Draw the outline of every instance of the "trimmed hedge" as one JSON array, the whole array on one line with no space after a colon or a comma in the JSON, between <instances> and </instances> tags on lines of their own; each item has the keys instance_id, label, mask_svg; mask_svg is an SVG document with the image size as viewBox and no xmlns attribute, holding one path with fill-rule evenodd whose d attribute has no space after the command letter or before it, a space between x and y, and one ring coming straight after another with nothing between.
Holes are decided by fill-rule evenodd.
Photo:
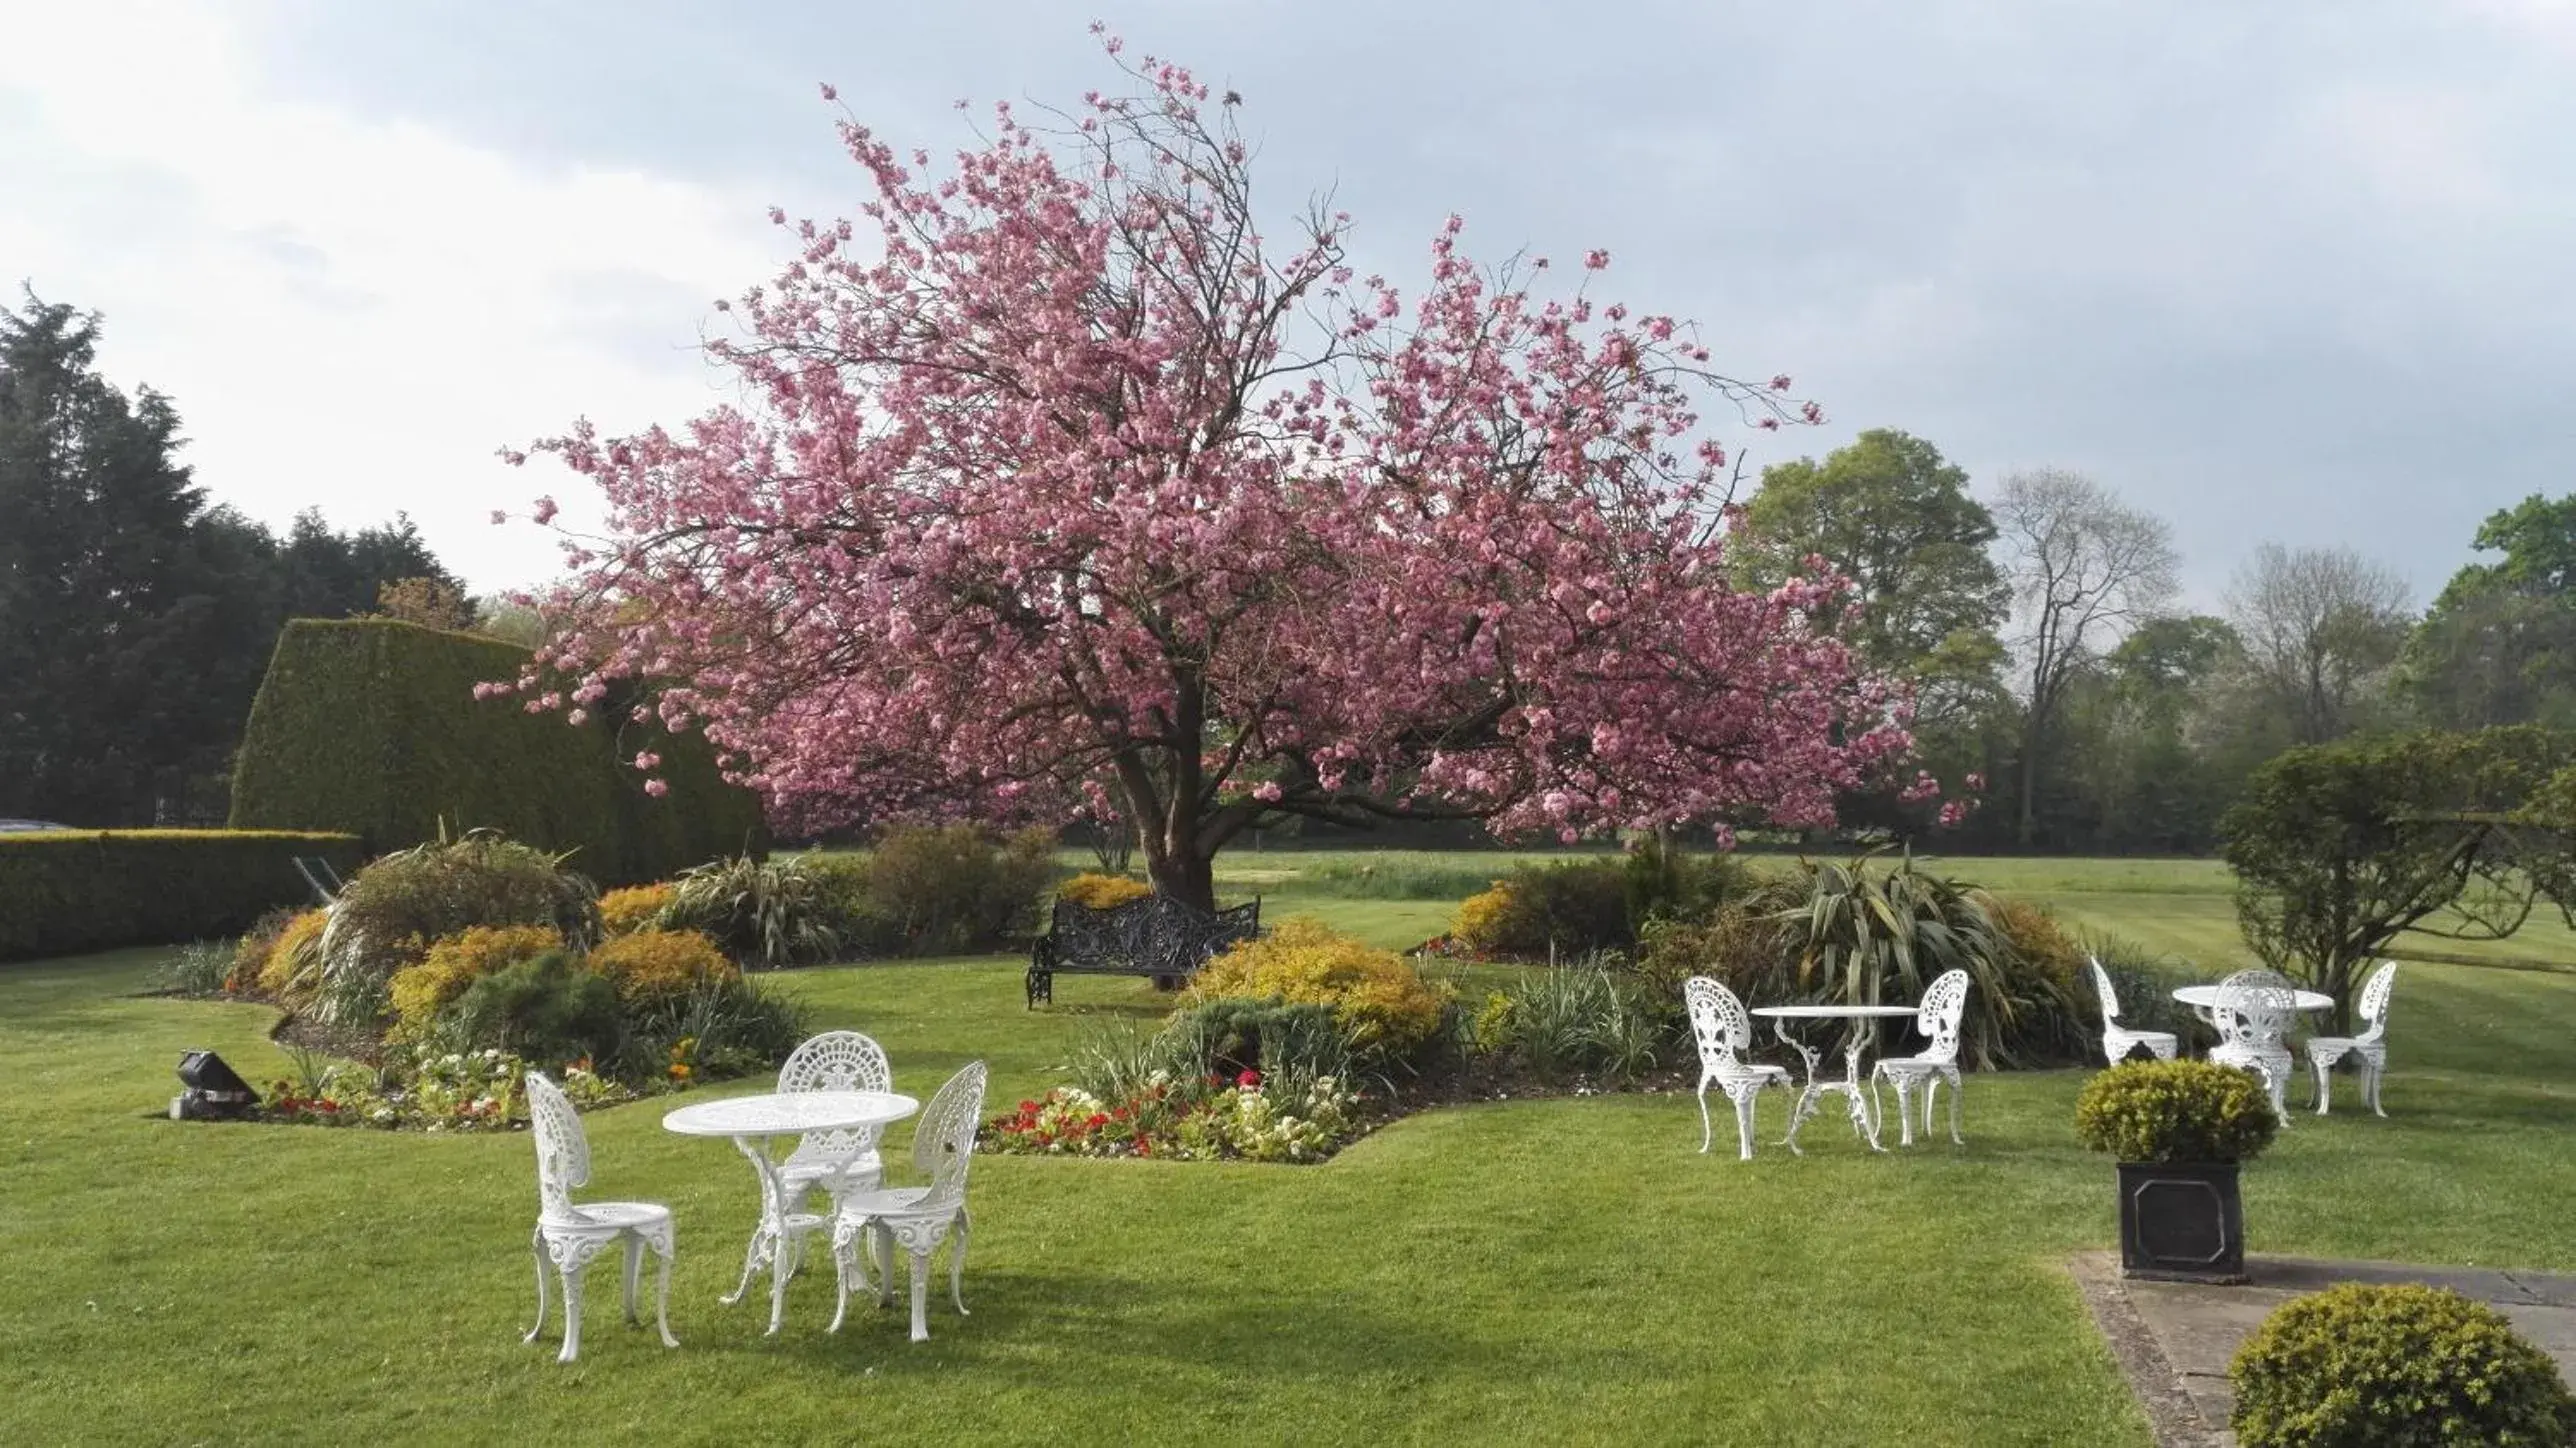
<instances>
[{"instance_id":1,"label":"trimmed hedge","mask_svg":"<svg viewBox=\"0 0 2576 1448\"><path fill-rule=\"evenodd\" d=\"M381 620L293 620L284 629L247 723L233 784L231 824L237 828L329 829L358 835L372 855L484 826L550 851L571 852L567 865L609 886L660 879L694 863L766 848L757 797L723 781L703 737L630 724L615 733L597 719L576 727L556 713L531 715L516 699L475 700L477 682L516 679L530 653L516 644ZM643 750L661 754L668 795L657 800L642 793L642 776L624 763ZM623 719L628 711L612 700L593 715Z\"/></svg>"},{"instance_id":2,"label":"trimmed hedge","mask_svg":"<svg viewBox=\"0 0 2576 1448\"><path fill-rule=\"evenodd\" d=\"M309 901L309 889L291 862L296 856L320 856L345 875L364 859L358 839L345 833L135 830L35 832L0 835L0 960L42 957L141 945L163 944L240 934L268 910Z\"/></svg>"}]
</instances>

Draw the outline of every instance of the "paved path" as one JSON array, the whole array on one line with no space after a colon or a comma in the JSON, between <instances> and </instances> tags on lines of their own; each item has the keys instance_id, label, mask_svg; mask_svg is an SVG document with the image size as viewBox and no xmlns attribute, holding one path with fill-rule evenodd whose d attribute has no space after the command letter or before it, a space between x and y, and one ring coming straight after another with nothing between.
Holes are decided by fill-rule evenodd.
<instances>
[{"instance_id":1,"label":"paved path","mask_svg":"<svg viewBox=\"0 0 2576 1448\"><path fill-rule=\"evenodd\" d=\"M2372 1262L2248 1257L2249 1285L2228 1287L2127 1280L2121 1277L2116 1253L2086 1253L2069 1267L2155 1429L2159 1448L2216 1448L2236 1441L2226 1430L2232 1402L2227 1366L2238 1346L2273 1309L2294 1297L2344 1282L2411 1283L2450 1288L2500 1308L2523 1336L2553 1356L2571 1381L2576 1381L2576 1276L2519 1271L2424 1267Z\"/></svg>"}]
</instances>

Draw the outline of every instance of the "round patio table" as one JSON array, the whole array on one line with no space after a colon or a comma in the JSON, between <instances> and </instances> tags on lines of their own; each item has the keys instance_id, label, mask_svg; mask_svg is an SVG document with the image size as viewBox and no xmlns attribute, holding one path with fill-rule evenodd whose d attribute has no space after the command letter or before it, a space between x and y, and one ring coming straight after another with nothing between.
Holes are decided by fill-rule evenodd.
<instances>
[{"instance_id":1,"label":"round patio table","mask_svg":"<svg viewBox=\"0 0 2576 1448\"><path fill-rule=\"evenodd\" d=\"M2170 993L2175 1000L2204 1013L2218 1005L2222 987L2215 984L2179 986ZM2303 1012L2330 1010L2334 1004L2333 996L2301 988L2294 990L2294 1009Z\"/></svg>"},{"instance_id":2,"label":"round patio table","mask_svg":"<svg viewBox=\"0 0 2576 1448\"><path fill-rule=\"evenodd\" d=\"M784 1238L794 1203L788 1200L771 1145L778 1136L797 1137L809 1131L849 1130L888 1124L914 1115L920 1108L915 1098L888 1091L804 1091L746 1095L691 1104L668 1112L663 1119L664 1129L681 1135L728 1138L752 1164L760 1182L762 1211L748 1251L749 1262L770 1270L772 1307L768 1334L780 1331L786 1282L793 1270L795 1255Z\"/></svg>"},{"instance_id":3,"label":"round patio table","mask_svg":"<svg viewBox=\"0 0 2576 1448\"><path fill-rule=\"evenodd\" d=\"M1794 1110L1788 1132L1781 1143L1797 1154L1803 1155L1795 1140L1801 1125L1819 1110L1824 1094L1839 1093L1847 1096L1850 1117L1856 1131L1873 1151L1885 1152L1878 1138L1878 1122L1866 1095L1859 1068L1862 1057L1875 1038L1875 1020L1918 1016L1917 1006L1816 1004L1756 1007L1749 1013L1772 1021L1777 1038L1799 1054L1806 1064L1807 1080ZM1793 1022L1803 1025L1822 1020L1841 1020L1854 1024L1844 1051L1846 1072L1843 1080L1818 1080L1819 1053L1792 1034Z\"/></svg>"}]
</instances>

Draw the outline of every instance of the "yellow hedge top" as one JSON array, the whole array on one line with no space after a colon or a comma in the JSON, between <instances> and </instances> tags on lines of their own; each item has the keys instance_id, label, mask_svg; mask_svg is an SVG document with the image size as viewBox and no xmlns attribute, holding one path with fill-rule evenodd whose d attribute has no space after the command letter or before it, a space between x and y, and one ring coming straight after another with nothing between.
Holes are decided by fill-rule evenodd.
<instances>
[{"instance_id":1,"label":"yellow hedge top","mask_svg":"<svg viewBox=\"0 0 2576 1448\"><path fill-rule=\"evenodd\" d=\"M1399 955L1336 933L1310 917L1293 917L1260 938L1236 946L1211 960L1193 979L1190 993L1198 999L1244 998L1330 1006L1355 1047L1406 1050L1428 1038L1439 1025L1446 998Z\"/></svg>"}]
</instances>

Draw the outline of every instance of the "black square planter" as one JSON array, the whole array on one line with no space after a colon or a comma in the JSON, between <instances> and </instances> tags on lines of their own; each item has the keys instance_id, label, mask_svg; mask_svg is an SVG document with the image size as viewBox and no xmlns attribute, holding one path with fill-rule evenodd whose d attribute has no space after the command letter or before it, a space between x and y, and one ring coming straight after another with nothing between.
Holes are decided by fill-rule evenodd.
<instances>
[{"instance_id":1,"label":"black square planter","mask_svg":"<svg viewBox=\"0 0 2576 1448\"><path fill-rule=\"evenodd\" d=\"M2246 1282L2238 1163L2197 1163L2189 1164L2119 1163L2118 1172L2123 1275L2135 1278L2225 1284Z\"/></svg>"}]
</instances>

